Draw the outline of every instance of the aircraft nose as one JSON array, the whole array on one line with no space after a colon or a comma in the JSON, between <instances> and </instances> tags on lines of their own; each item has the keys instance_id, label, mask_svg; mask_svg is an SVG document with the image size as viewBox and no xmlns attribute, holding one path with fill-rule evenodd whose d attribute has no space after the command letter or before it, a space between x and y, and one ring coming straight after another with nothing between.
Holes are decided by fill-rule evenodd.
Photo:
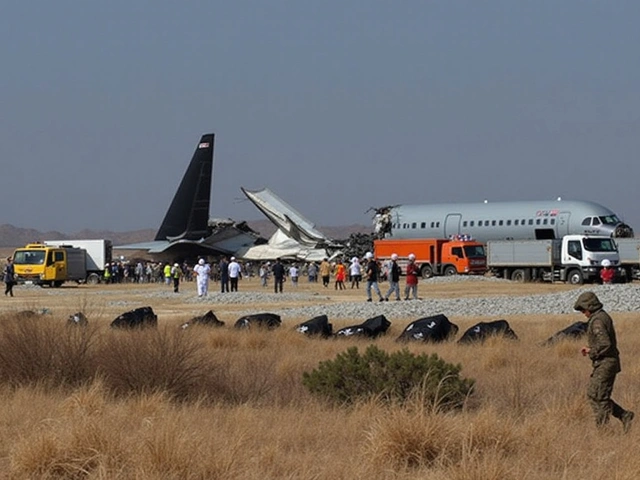
<instances>
[{"instance_id":1,"label":"aircraft nose","mask_svg":"<svg viewBox=\"0 0 640 480\"><path fill-rule=\"evenodd\" d=\"M621 224L617 225L613 233L613 236L619 238L630 238L634 237L634 231L629 225L621 223Z\"/></svg>"}]
</instances>

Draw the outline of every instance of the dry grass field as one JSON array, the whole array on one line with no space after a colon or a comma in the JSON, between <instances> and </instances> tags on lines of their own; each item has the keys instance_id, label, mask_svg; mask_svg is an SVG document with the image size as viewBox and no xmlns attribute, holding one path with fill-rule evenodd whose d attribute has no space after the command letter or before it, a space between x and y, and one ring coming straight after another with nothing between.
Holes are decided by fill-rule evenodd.
<instances>
[{"instance_id":1,"label":"dry grass field","mask_svg":"<svg viewBox=\"0 0 640 480\"><path fill-rule=\"evenodd\" d=\"M349 406L331 405L311 396L302 385L302 374L354 345L363 351L372 341L342 339L330 340L308 338L293 330L295 324L308 318L285 319L281 328L271 331L237 331L232 328L240 310L273 311L295 304L225 305L193 303L195 284L184 284L179 296L158 295L165 285L65 286L59 289L15 287L16 296L0 300L0 478L17 479L403 479L501 480L508 479L637 479L640 471L640 424L624 436L617 420L602 431L596 430L584 395L591 365L579 354L580 342L564 341L547 348L539 342L582 317L578 314L547 316L518 315L506 318L520 337L519 341L492 339L483 345L411 344L405 346L415 353L436 353L449 362L462 365L462 376L476 380L476 389L461 412L442 412L417 400L394 406L373 400ZM618 332L623 368L614 390L614 398L625 407L640 411L640 356L639 314L611 312ZM506 295L517 296L573 289L565 285L511 284L507 282L421 284L420 293L426 303L431 298ZM151 305L159 318L158 330L125 332L108 329L110 321L125 310L145 305ZM364 301L364 290L336 292L302 282L298 291L323 293L318 302ZM178 325L211 307L226 326L218 329L195 327L182 331ZM392 318L389 334L372 342L389 353L405 347L394 341L412 318ZM88 314L90 325L85 330L65 326L68 315L81 310ZM449 317L462 331L486 317ZM37 319L16 319L17 311L47 309L49 313ZM241 281L240 290L260 290L257 279ZM364 320L331 320L335 329Z\"/></svg>"}]
</instances>

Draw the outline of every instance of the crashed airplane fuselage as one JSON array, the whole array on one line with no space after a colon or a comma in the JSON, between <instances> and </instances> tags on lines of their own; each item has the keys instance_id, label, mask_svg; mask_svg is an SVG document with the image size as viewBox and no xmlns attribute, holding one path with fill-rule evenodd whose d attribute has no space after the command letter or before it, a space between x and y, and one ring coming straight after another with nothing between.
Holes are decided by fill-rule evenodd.
<instances>
[{"instance_id":1,"label":"crashed airplane fuselage","mask_svg":"<svg viewBox=\"0 0 640 480\"><path fill-rule=\"evenodd\" d=\"M115 246L116 249L125 249L146 250L149 255L158 260L176 261L211 255L232 255L239 249L262 243L266 241L244 222L236 222L230 219L210 219L209 215L215 134L204 134L197 145L191 161L184 175L160 227L153 241L126 245Z\"/></svg>"}]
</instances>

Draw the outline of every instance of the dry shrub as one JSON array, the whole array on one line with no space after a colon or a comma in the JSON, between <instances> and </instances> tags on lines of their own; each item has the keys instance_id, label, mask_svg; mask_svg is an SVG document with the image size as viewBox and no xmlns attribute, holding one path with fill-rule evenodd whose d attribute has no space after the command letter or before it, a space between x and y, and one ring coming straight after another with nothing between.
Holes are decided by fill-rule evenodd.
<instances>
[{"instance_id":1,"label":"dry shrub","mask_svg":"<svg viewBox=\"0 0 640 480\"><path fill-rule=\"evenodd\" d=\"M452 457L459 457L461 451L454 452L452 425L447 416L419 409L415 410L395 408L389 410L388 415L379 417L368 433L365 454L377 468L390 468L399 469L423 467L429 467L441 464L448 464L452 462Z\"/></svg>"},{"instance_id":2,"label":"dry shrub","mask_svg":"<svg viewBox=\"0 0 640 480\"><path fill-rule=\"evenodd\" d=\"M234 404L250 402L265 403L268 399L272 399L277 385L276 367L279 357L277 352L262 349L258 351L244 350L224 353L224 358L220 358L221 366L221 382L224 386L223 400Z\"/></svg>"},{"instance_id":3,"label":"dry shrub","mask_svg":"<svg viewBox=\"0 0 640 480\"><path fill-rule=\"evenodd\" d=\"M126 430L120 426L116 425L107 417L101 415L93 416L73 416L44 424L18 440L13 447L10 458L12 473L27 475L25 478L32 478L37 475L43 478L80 479L91 475L98 479L98 472L114 471L126 463L129 453L125 439Z\"/></svg>"},{"instance_id":4,"label":"dry shrub","mask_svg":"<svg viewBox=\"0 0 640 480\"><path fill-rule=\"evenodd\" d=\"M517 453L522 438L516 421L499 413L493 409L489 408L478 412L472 416L468 414L456 420L463 429L462 436L462 449L463 455L462 462L467 457L482 457L489 454L505 457Z\"/></svg>"},{"instance_id":5,"label":"dry shrub","mask_svg":"<svg viewBox=\"0 0 640 480\"><path fill-rule=\"evenodd\" d=\"M33 317L9 318L3 319L0 331L0 381L13 386L33 384L41 384L48 387L75 386L91 381L93 377L94 367L92 350L96 337L96 328L92 326L84 328L69 326L50 318L38 315Z\"/></svg>"},{"instance_id":6,"label":"dry shrub","mask_svg":"<svg viewBox=\"0 0 640 480\"><path fill-rule=\"evenodd\" d=\"M442 473L442 477L451 480L521 480L521 475L514 471L513 464L508 463L499 455L490 452L482 455L471 455L467 456L459 463L446 468Z\"/></svg>"},{"instance_id":7,"label":"dry shrub","mask_svg":"<svg viewBox=\"0 0 640 480\"><path fill-rule=\"evenodd\" d=\"M217 366L213 364L203 349L203 345L196 336L175 329L164 328L127 331L114 331L105 337L97 355L99 366L99 374L103 377L106 387L117 395L123 395L156 392L164 392L171 398L178 400L195 400L210 393L209 389L215 387Z\"/></svg>"},{"instance_id":8,"label":"dry shrub","mask_svg":"<svg viewBox=\"0 0 640 480\"><path fill-rule=\"evenodd\" d=\"M390 409L387 415L379 416L369 432L364 452L370 456L378 469L391 468L395 470L417 470L427 468L443 472L442 478L483 479L516 478L506 465L510 463L509 458L517 458L523 440L522 435L514 421L505 419L496 412L489 410L482 411L477 414L462 414L442 413L434 409L423 409L420 401L415 400L407 409Z\"/></svg>"}]
</instances>

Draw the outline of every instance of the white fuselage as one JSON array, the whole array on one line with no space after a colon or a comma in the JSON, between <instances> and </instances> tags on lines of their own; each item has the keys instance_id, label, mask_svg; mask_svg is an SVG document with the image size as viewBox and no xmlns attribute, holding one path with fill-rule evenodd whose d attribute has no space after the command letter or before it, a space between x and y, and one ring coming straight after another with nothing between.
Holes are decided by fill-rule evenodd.
<instances>
[{"instance_id":1,"label":"white fuselage","mask_svg":"<svg viewBox=\"0 0 640 480\"><path fill-rule=\"evenodd\" d=\"M633 229L621 222L617 215L607 208L594 202L556 200L558 201L527 201L484 203L417 205L402 205L390 208L385 213L376 215L376 229L380 237L400 239L409 238L449 238L456 235L468 235L478 241L521 239L548 239L561 238L567 234L600 235L623 237L633 237Z\"/></svg>"}]
</instances>

